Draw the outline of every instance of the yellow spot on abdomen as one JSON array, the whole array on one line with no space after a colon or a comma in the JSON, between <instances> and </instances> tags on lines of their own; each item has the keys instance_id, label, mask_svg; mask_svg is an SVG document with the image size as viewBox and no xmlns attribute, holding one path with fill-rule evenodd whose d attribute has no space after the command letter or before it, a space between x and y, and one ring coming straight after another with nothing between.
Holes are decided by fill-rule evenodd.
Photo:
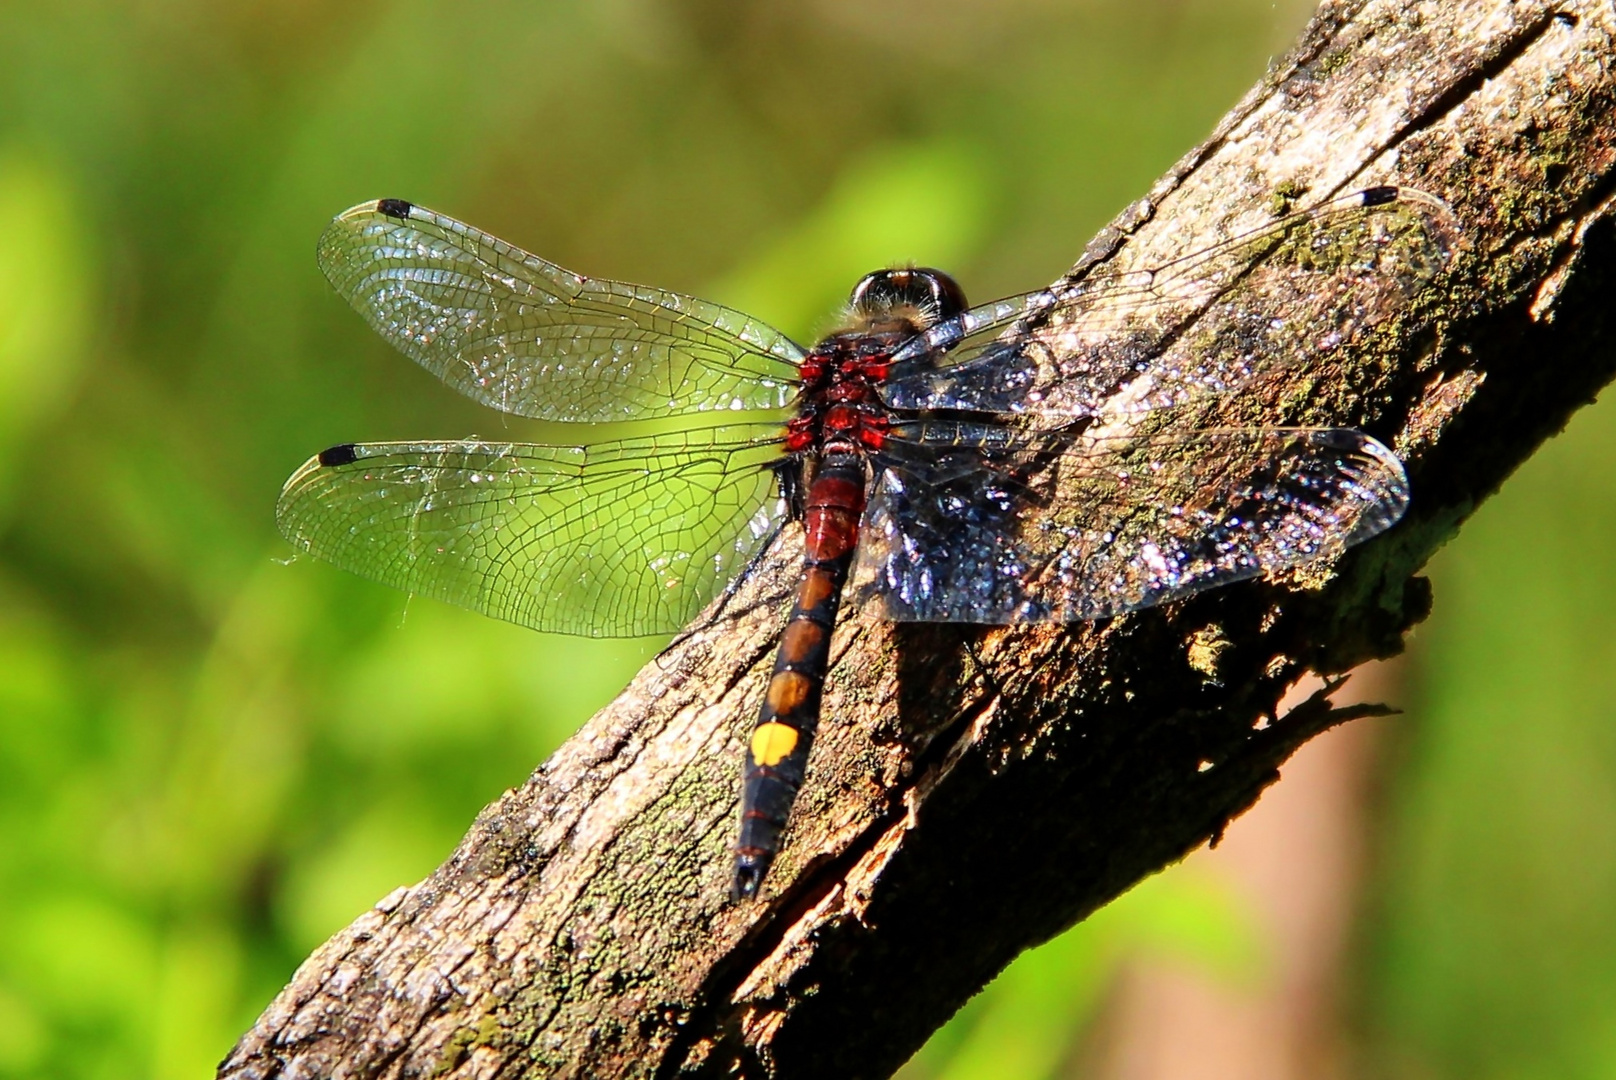
<instances>
[{"instance_id":1,"label":"yellow spot on abdomen","mask_svg":"<svg viewBox=\"0 0 1616 1080\"><path fill-rule=\"evenodd\" d=\"M750 750L755 763L764 766L775 766L795 749L800 735L795 729L785 724L770 721L756 728L750 741Z\"/></svg>"}]
</instances>

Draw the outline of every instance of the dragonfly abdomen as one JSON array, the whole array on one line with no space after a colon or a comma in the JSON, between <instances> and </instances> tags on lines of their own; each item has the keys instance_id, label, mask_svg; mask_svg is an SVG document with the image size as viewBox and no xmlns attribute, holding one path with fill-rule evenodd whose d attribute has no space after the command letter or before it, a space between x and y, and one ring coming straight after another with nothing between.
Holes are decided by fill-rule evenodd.
<instances>
[{"instance_id":1,"label":"dragonfly abdomen","mask_svg":"<svg viewBox=\"0 0 1616 1080\"><path fill-rule=\"evenodd\" d=\"M858 534L858 524L865 500L865 465L857 455L827 457L809 488L804 511L805 561L795 603L782 635L775 665L746 754L740 831L732 892L737 900L755 895L779 846L779 839L803 780L810 747L818 723L823 685L829 662L830 641Z\"/></svg>"}]
</instances>

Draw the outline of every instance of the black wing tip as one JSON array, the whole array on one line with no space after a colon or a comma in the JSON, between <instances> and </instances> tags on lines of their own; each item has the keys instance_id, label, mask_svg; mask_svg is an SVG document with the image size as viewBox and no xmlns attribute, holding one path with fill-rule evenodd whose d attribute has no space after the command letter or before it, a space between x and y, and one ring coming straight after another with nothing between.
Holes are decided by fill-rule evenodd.
<instances>
[{"instance_id":1,"label":"black wing tip","mask_svg":"<svg viewBox=\"0 0 1616 1080\"><path fill-rule=\"evenodd\" d=\"M353 443L347 443L334 446L320 452L315 458L321 467L336 467L350 464L358 459L357 444Z\"/></svg>"},{"instance_id":2,"label":"black wing tip","mask_svg":"<svg viewBox=\"0 0 1616 1080\"><path fill-rule=\"evenodd\" d=\"M376 206L377 211L386 216L402 220L409 219L415 206L406 200L391 198L378 199Z\"/></svg>"},{"instance_id":3,"label":"black wing tip","mask_svg":"<svg viewBox=\"0 0 1616 1080\"><path fill-rule=\"evenodd\" d=\"M1366 207L1375 207L1384 205L1397 201L1402 197L1403 189L1395 185L1382 185L1366 189L1361 193L1362 205Z\"/></svg>"}]
</instances>

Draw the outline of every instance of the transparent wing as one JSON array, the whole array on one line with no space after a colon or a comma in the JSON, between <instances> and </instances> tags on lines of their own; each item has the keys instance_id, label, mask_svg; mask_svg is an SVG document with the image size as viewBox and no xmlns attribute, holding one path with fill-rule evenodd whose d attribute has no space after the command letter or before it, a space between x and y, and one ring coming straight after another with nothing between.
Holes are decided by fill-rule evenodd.
<instances>
[{"instance_id":1,"label":"transparent wing","mask_svg":"<svg viewBox=\"0 0 1616 1080\"><path fill-rule=\"evenodd\" d=\"M628 636L672 632L688 622L738 570L784 515L769 463L779 458L778 427L737 424L577 447L470 441L350 444L332 448L310 460L286 482L277 507L278 526L291 544L328 562L379 582L540 630L603 636Z\"/></svg>"},{"instance_id":2,"label":"transparent wing","mask_svg":"<svg viewBox=\"0 0 1616 1080\"><path fill-rule=\"evenodd\" d=\"M1322 204L1151 269L1125 273L1100 273L975 309L935 327L898 350L882 396L889 406L907 409L945 409L1074 417L1147 411L1235 388L1264 366L1302 364L1337 349L1398 307L1445 266L1460 238L1459 228L1445 202L1404 187L1377 187Z\"/></svg>"},{"instance_id":3,"label":"transparent wing","mask_svg":"<svg viewBox=\"0 0 1616 1080\"><path fill-rule=\"evenodd\" d=\"M1000 624L1101 618L1173 600L1225 583L1331 560L1349 546L1383 531L1399 519L1407 504L1407 481L1399 460L1382 445L1360 432L1338 429L1263 429L1210 431L1122 440L1050 439L1018 451L967 449L967 443L991 447L975 426L935 422L930 433L879 475L865 517L853 574L854 597L872 614L886 619Z\"/></svg>"},{"instance_id":4,"label":"transparent wing","mask_svg":"<svg viewBox=\"0 0 1616 1080\"><path fill-rule=\"evenodd\" d=\"M739 312L669 291L579 276L453 219L399 200L380 200L358 205L335 218L319 239L318 259L330 283L395 347L465 395L502 411L548 420L586 422L631 420L672 414L782 407L792 394L795 362L804 351L777 331Z\"/></svg>"}]
</instances>

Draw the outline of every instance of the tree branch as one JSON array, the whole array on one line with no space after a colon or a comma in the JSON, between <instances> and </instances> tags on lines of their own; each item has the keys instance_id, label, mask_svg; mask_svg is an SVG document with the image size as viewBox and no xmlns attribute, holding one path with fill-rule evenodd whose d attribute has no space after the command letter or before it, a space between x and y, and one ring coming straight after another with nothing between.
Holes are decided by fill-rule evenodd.
<instances>
[{"instance_id":1,"label":"tree branch","mask_svg":"<svg viewBox=\"0 0 1616 1080\"><path fill-rule=\"evenodd\" d=\"M852 617L839 631L810 775L761 901L733 906L727 896L740 755L771 661L781 613L763 600L796 572L785 549L739 600L751 610L682 641L646 669L522 786L484 810L454 855L425 882L395 892L312 955L220 1068L220 1077L885 1076L1005 964L1210 838L1253 801L1303 740L1354 715L1318 699L1280 718L1275 703L1298 676L1392 655L1431 601L1419 568L1481 500L1616 372L1611 319L1616 250L1610 215L1616 183L1616 13L1606 1L1372 1L1325 5L1295 50L1194 150L1092 244L1079 267L1217 228L1283 199L1303 205L1368 184L1408 183L1449 200L1465 228L1466 246L1437 287L1325 369L1281 370L1201 411L1205 424L1291 423L1360 426L1393 446L1408 464L1415 498L1405 522L1347 556L1324 583L1252 583L1104 623L1004 629L886 624Z\"/></svg>"}]
</instances>

